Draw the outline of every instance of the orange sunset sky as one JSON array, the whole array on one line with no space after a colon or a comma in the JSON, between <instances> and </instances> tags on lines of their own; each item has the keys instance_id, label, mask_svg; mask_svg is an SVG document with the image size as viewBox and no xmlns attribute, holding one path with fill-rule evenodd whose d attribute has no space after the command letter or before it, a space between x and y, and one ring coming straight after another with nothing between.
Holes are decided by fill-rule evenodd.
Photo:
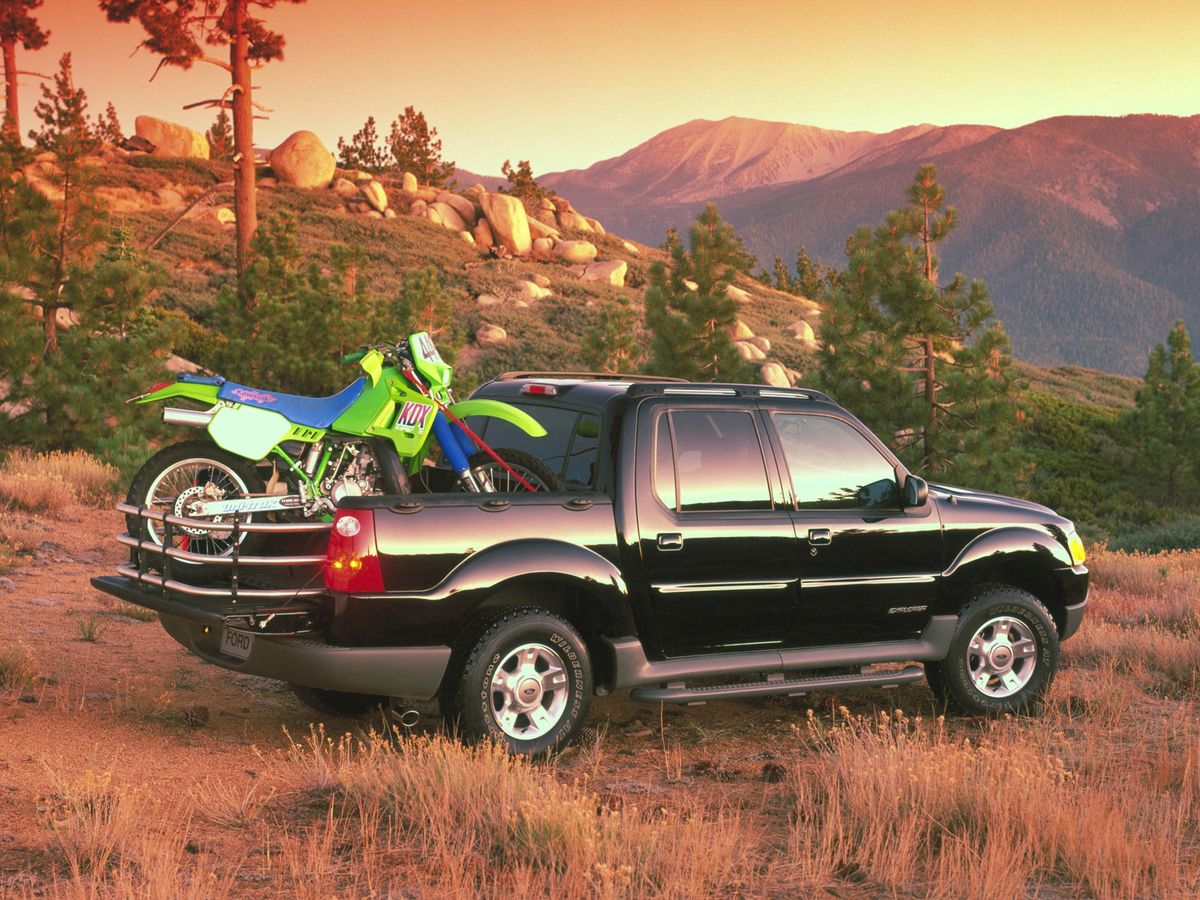
<instances>
[{"instance_id":1,"label":"orange sunset sky","mask_svg":"<svg viewBox=\"0 0 1200 900\"><path fill-rule=\"evenodd\" d=\"M256 144L271 147L296 129L313 129L332 147L374 113L383 131L404 105L415 105L439 130L447 157L474 171L496 175L503 159L529 158L536 173L583 166L624 151L666 128L693 119L735 115L845 129L886 130L913 123L984 123L1010 127L1053 115L1147 112L1188 115L1200 112L1200 0L1121 2L1086 0L915 2L767 2L763 0L594 0L590 2L408 2L404 0L311 0L300 7L283 4L264 15L287 39L286 58L259 71L257 98L275 111L256 126ZM189 72L165 70L151 83L156 57L135 49L143 36L139 25L109 25L92 0L46 0L39 18L53 32L48 49L19 57L22 68L50 72L62 51L73 51L77 83L87 90L94 113L112 99L128 133L137 114L152 114L204 128L212 121L211 111L182 112L184 103L218 95L228 83L226 73L202 63ZM23 128L31 127L36 82L23 87Z\"/></svg>"}]
</instances>

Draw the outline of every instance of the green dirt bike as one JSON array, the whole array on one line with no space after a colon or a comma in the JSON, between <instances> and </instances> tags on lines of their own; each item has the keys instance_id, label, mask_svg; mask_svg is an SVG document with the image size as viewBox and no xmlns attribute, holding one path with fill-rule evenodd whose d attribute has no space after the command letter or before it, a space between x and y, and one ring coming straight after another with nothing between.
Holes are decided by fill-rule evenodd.
<instances>
[{"instance_id":1,"label":"green dirt bike","mask_svg":"<svg viewBox=\"0 0 1200 900\"><path fill-rule=\"evenodd\" d=\"M343 357L343 362L358 362L365 373L342 391L325 399L295 396L237 384L217 376L180 374L177 381L159 384L129 402L154 403L181 398L206 404L207 410L164 408L164 422L207 429L209 440L189 441L165 447L148 460L133 478L127 501L130 506L211 522L328 518L343 497L377 494L405 494L417 490L513 491L562 489L557 477L539 459L518 450L487 448L463 420L487 415L501 419L538 438L546 430L524 411L499 401L483 399L455 402L450 390L453 368L443 361L428 333L420 332L397 344L373 346ZM189 553L215 557L254 552L249 545L265 538L261 534L177 527L170 531L170 544ZM161 522L147 521L149 539L161 546L164 539ZM448 468L431 466L435 445ZM129 534L137 534L138 516L129 516Z\"/></svg>"}]
</instances>

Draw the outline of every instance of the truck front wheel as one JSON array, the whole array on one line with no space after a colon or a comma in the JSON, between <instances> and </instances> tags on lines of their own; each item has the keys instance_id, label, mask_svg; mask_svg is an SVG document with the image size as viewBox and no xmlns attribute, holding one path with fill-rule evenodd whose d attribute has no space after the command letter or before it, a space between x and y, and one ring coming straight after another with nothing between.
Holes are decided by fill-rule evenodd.
<instances>
[{"instance_id":1,"label":"truck front wheel","mask_svg":"<svg viewBox=\"0 0 1200 900\"><path fill-rule=\"evenodd\" d=\"M488 622L482 629L464 661L451 713L456 715L462 737L471 742L492 738L516 754L533 755L553 752L565 746L577 734L585 717L592 692L592 668L585 643L569 624L545 610L531 608L508 609Z\"/></svg>"},{"instance_id":2,"label":"truck front wheel","mask_svg":"<svg viewBox=\"0 0 1200 900\"><path fill-rule=\"evenodd\" d=\"M962 610L948 656L942 662L925 664L928 683L936 696L957 711L971 715L1038 712L1055 674L1058 660L1058 636L1050 614L1038 599L1024 590L1010 586L992 585L979 590Z\"/></svg>"}]
</instances>

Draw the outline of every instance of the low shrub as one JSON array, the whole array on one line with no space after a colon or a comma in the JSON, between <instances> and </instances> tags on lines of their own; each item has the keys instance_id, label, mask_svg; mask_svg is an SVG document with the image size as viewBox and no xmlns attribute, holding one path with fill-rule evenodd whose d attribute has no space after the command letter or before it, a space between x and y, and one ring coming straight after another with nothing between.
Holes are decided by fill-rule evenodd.
<instances>
[{"instance_id":1,"label":"low shrub","mask_svg":"<svg viewBox=\"0 0 1200 900\"><path fill-rule=\"evenodd\" d=\"M1147 553L1154 553L1171 550L1186 550L1200 548L1200 515L1189 515L1139 529L1121 535L1111 543L1111 549Z\"/></svg>"},{"instance_id":2,"label":"low shrub","mask_svg":"<svg viewBox=\"0 0 1200 900\"><path fill-rule=\"evenodd\" d=\"M34 513L55 513L73 504L101 506L111 502L119 475L117 469L81 451L40 453L36 454L26 450L17 450L9 454L0 470L0 506L19 509Z\"/></svg>"}]
</instances>

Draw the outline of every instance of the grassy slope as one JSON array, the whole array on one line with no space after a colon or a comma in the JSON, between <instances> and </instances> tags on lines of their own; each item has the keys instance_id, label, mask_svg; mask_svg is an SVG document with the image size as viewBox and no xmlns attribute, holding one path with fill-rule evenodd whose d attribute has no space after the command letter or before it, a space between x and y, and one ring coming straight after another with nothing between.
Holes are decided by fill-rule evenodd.
<instances>
[{"instance_id":1,"label":"grassy slope","mask_svg":"<svg viewBox=\"0 0 1200 900\"><path fill-rule=\"evenodd\" d=\"M624 297L639 307L643 301L646 270L652 261L664 257L657 249L641 246L635 254L624 247L620 236L577 235L597 244L601 259L624 259L629 267L625 288L579 281L562 263L491 259L453 233L423 220L402 216L387 221L344 213L341 200L330 192L277 187L259 190L260 220L281 212L299 218L299 238L306 254L319 265L327 261L329 247L337 243L362 246L372 260L366 273L371 294L382 299L397 296L403 271L434 265L439 270L442 285L456 301L462 336L469 339L483 322L503 326L511 337L506 344L463 356L465 372L483 380L507 369L580 369L579 338L595 317L598 305ZM170 281L160 300L166 306L183 310L202 325L210 326L213 301L218 289L233 278L233 229L222 229L197 219L183 222L146 255L169 273ZM803 372L812 366L810 354L781 328L812 313L814 306L744 278L740 285L751 292L755 301L745 305L742 316L752 329L772 341L772 358ZM142 158L129 165L111 165L102 170L102 182L113 189L151 192L166 188L193 194L226 176L218 164ZM138 246L145 247L176 215L163 209L114 216L131 231ZM517 282L539 272L551 280L552 297L531 302L530 309L516 307ZM474 300L484 292L504 297L506 303L482 309ZM204 362L203 341L187 349L198 361Z\"/></svg>"}]
</instances>

